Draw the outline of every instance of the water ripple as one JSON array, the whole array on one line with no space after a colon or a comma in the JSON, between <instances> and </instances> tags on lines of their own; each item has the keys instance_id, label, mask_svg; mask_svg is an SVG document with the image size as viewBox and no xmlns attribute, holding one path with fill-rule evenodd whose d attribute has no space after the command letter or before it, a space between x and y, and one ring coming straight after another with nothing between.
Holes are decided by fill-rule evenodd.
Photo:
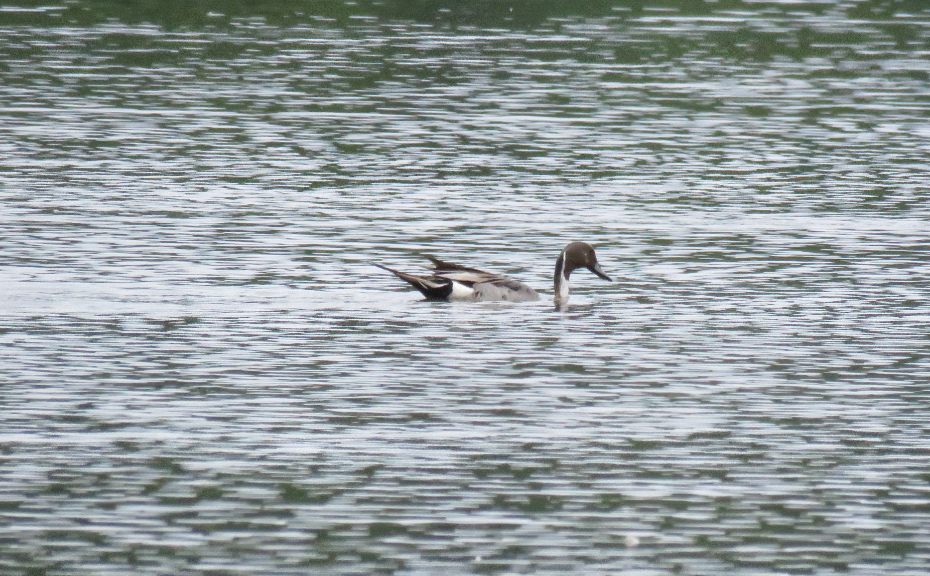
<instances>
[{"instance_id":1,"label":"water ripple","mask_svg":"<svg viewBox=\"0 0 930 576\"><path fill-rule=\"evenodd\" d=\"M536 27L427 24L381 18L291 15L288 26L218 13L184 29L148 24L67 24L73 8L3 9L0 19L0 103L0 382L0 572L194 574L266 571L283 574L455 573L922 573L930 554L926 534L928 356L926 151L928 101L924 53L930 20L919 9L887 20L844 5L759 2L740 10L619 9L604 17L544 17ZM428 253L512 274L544 293L540 303L453 305L425 302L372 266L372 261L413 270ZM550 275L560 247L576 238L592 242L614 285L577 271L568 310L552 308Z\"/></svg>"}]
</instances>

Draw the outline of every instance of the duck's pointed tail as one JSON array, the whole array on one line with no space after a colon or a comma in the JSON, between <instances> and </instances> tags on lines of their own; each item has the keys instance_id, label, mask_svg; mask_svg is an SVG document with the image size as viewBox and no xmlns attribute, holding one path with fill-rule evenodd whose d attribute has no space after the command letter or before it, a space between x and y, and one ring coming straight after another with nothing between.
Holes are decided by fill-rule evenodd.
<instances>
[{"instance_id":1,"label":"duck's pointed tail","mask_svg":"<svg viewBox=\"0 0 930 576\"><path fill-rule=\"evenodd\" d=\"M447 299L452 292L453 288L453 284L451 280L411 275L373 262L374 266L390 272L411 285L419 291L428 299Z\"/></svg>"}]
</instances>

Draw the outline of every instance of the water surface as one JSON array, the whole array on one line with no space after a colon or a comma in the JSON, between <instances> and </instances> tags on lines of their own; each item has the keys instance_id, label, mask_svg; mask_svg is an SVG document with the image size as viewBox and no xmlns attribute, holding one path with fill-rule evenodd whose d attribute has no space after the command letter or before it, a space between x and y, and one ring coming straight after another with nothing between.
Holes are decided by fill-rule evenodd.
<instances>
[{"instance_id":1,"label":"water surface","mask_svg":"<svg viewBox=\"0 0 930 576\"><path fill-rule=\"evenodd\" d=\"M177 12L135 11L85 2L0 11L0 572L14 574L465 574L923 574L930 558L928 241L927 160L930 149L930 15L920 4L756 2L734 7L668 2L570 13L553 6L483 16L446 7L418 12L369 5L227 13L205 2ZM426 253L511 275L543 292L541 302L517 305L427 303L370 262L415 271ZM576 271L569 308L553 308L550 278L559 249L573 239L590 241L613 284Z\"/></svg>"}]
</instances>

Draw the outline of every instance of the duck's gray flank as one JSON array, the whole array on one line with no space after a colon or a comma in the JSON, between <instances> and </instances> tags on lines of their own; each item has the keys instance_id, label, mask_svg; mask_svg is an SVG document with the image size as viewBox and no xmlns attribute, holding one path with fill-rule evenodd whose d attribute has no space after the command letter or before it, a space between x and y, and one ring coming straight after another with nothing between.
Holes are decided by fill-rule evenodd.
<instances>
[{"instance_id":1,"label":"duck's gray flank","mask_svg":"<svg viewBox=\"0 0 930 576\"><path fill-rule=\"evenodd\" d=\"M502 275L487 272L427 256L433 265L429 275L415 275L402 272L377 263L373 265L390 272L414 287L430 300L499 301L509 301L518 302L539 300L539 295L530 286ZM558 257L554 277L555 301L563 303L568 299L568 280L573 270L583 267L605 280L612 281L599 266L593 247L583 242L572 242L563 249Z\"/></svg>"}]
</instances>

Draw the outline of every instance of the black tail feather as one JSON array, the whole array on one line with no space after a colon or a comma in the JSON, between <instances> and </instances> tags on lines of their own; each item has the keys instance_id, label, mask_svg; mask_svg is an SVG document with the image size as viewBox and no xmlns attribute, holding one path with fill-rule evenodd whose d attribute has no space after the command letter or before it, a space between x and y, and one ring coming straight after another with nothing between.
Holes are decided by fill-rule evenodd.
<instances>
[{"instance_id":1,"label":"black tail feather","mask_svg":"<svg viewBox=\"0 0 930 576\"><path fill-rule=\"evenodd\" d=\"M452 281L447 279L435 277L422 277L409 274L375 263L373 265L390 272L411 285L424 295L428 299L446 299L452 292L453 288Z\"/></svg>"}]
</instances>

